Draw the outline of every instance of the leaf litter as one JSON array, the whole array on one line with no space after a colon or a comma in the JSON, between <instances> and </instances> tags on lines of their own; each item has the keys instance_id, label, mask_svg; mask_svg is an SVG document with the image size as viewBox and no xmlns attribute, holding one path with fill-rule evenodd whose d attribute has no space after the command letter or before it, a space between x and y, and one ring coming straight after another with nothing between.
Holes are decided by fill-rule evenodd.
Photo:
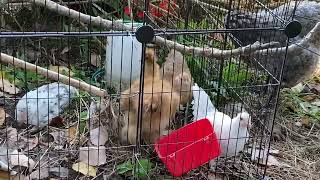
<instances>
[{"instance_id":1,"label":"leaf litter","mask_svg":"<svg viewBox=\"0 0 320 180\"><path fill-rule=\"evenodd\" d=\"M80 163L76 163L72 165L72 169L76 171L77 172L79 172L87 176L95 177L97 173L97 169L94 167L87 164L83 162L78 162Z\"/></svg>"},{"instance_id":2,"label":"leaf litter","mask_svg":"<svg viewBox=\"0 0 320 180\"><path fill-rule=\"evenodd\" d=\"M80 113L70 107L70 110L60 116L64 120L62 125L53 127L42 128L38 129L33 126L29 126L24 129L19 129L19 127L9 127L0 130L1 134L6 136L8 146L15 155L9 156L9 162L5 162L6 158L0 159L0 163L4 170L9 170L16 173L16 167L24 167L23 172L18 169L17 173L27 175L26 178L43 179L54 177L63 178L69 174L69 178L78 176L78 172L86 176L95 176L106 167L112 167L115 161L123 161L131 151L124 150L120 153L105 147L107 146L119 146L108 140L115 137L110 131L117 120L113 109L115 102L109 103L107 99L103 99L98 102L90 104L96 104L89 107L92 109L90 119L87 117L89 113L82 117L88 129L88 132L82 132L79 119ZM86 103L84 100L73 104L75 106L82 105L79 103ZM82 112L86 111L90 112L84 108ZM57 171L60 167L60 173ZM56 169L49 168L56 167ZM87 172L88 167L90 171ZM2 157L8 157L6 155Z\"/></svg>"},{"instance_id":3,"label":"leaf litter","mask_svg":"<svg viewBox=\"0 0 320 180\"><path fill-rule=\"evenodd\" d=\"M105 146L99 146L97 147L80 147L79 157L79 161L83 162L92 166L99 166L105 164L106 162L107 157L106 156L106 150Z\"/></svg>"}]
</instances>

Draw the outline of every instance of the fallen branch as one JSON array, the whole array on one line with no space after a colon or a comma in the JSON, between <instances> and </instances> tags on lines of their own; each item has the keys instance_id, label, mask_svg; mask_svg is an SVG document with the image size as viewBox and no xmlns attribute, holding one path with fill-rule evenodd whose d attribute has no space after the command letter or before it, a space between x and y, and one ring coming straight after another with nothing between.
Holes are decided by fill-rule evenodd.
<instances>
[{"instance_id":1,"label":"fallen branch","mask_svg":"<svg viewBox=\"0 0 320 180\"><path fill-rule=\"evenodd\" d=\"M132 30L131 26L127 26L122 23L118 21L112 21L104 19L98 16L98 17L88 15L80 12L58 4L50 0L30 0L31 4L32 2L43 7L45 7L50 10L58 13L58 14L62 15L81 21L85 23L89 23L107 28L107 29L111 29L113 28L117 30Z\"/></svg>"},{"instance_id":2,"label":"fallen branch","mask_svg":"<svg viewBox=\"0 0 320 180\"><path fill-rule=\"evenodd\" d=\"M266 55L271 53L274 54L279 53L277 54L285 53L287 50L288 49L288 52L294 52L299 50L297 49L305 49L303 50L308 51L318 55L318 52L312 51L312 48L310 48L310 45L312 45L317 48L314 49L319 49L320 47L319 43L317 43L317 42L320 37L320 22L318 22L313 28L300 42L289 45L287 49L286 47L278 47L270 49L265 49L254 52L253 54L258 55Z\"/></svg>"},{"instance_id":3,"label":"fallen branch","mask_svg":"<svg viewBox=\"0 0 320 180\"><path fill-rule=\"evenodd\" d=\"M154 41L157 45L167 46L169 48L174 48L182 53L192 54L196 56L203 56L213 58L223 59L231 57L237 56L242 53L252 53L258 50L265 49L279 45L279 43L275 42L268 43L259 45L259 43L254 43L256 44L246 46L231 50L222 50L215 48L208 48L188 46L183 45L173 41L167 40L157 35ZM104 19L98 16L98 17L88 15L69 8L58 4L50 0L30 0L30 2L33 2L38 5L48 8L48 9L57 13L83 22L88 24L90 23L93 25L104 27L107 29L117 30L124 31L131 31L135 30L135 29L122 23L121 21L112 21Z\"/></svg>"},{"instance_id":4,"label":"fallen branch","mask_svg":"<svg viewBox=\"0 0 320 180\"><path fill-rule=\"evenodd\" d=\"M101 97L105 97L108 93L106 91L95 86L89 84L85 82L66 76L58 73L54 71L49 70L25 61L6 54L2 53L0 55L0 62L7 63L25 70L27 70L35 72L52 80L58 81L63 83L85 91L97 96Z\"/></svg>"}]
</instances>

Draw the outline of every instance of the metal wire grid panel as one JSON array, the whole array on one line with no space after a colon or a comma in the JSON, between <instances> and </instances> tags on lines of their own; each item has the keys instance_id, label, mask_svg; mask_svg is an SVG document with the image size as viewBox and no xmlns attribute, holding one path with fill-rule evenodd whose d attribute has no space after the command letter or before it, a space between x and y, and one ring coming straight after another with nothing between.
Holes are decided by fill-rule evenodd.
<instances>
[{"instance_id":1,"label":"metal wire grid panel","mask_svg":"<svg viewBox=\"0 0 320 180\"><path fill-rule=\"evenodd\" d=\"M226 1L208 2L195 0L150 2L146 1L84 1L60 2L35 0L19 2L8 2L1 4L1 69L3 80L2 90L6 92L3 99L4 109L8 115L2 127L3 161L8 163L6 170L37 179L53 176L70 179L99 178L140 178L144 176L150 179L170 176L165 167L154 152L154 141L146 143L154 132L147 132L143 122L148 121L151 128L155 120L166 121L170 119L160 118L168 113L173 115L168 123L170 127L165 129L168 135L168 129L178 129L192 122L199 111L194 108L196 90L192 93L194 99L184 104L178 105L187 92L174 90L173 84L176 77L171 77L171 82L162 78L158 80L154 79L157 65L152 64L151 75L145 43L154 31L153 60L158 59L159 67L164 67L169 51L174 49L173 54L184 53L182 60L188 67L193 81L189 88L194 87L195 83L209 95L210 99L202 109L207 110L208 102L212 101L216 109L234 119L240 111L246 110L252 117L252 129L243 139L249 139L241 154L227 158L219 158L189 172L184 177L202 178L223 175L230 178L241 178L250 179L264 177L266 170L264 152L269 149L272 129L283 64L286 58L286 50L278 56L278 63L274 67L269 63L268 56L253 52L263 48L267 49L279 45L271 41L279 41L284 48L287 46L286 25L293 19L286 13L294 13L294 9L287 8L291 2L279 2L274 4L256 1ZM161 101L169 92L171 100L178 95L179 103L169 108L170 112L160 112L171 104L170 100L156 109L152 107L156 102L157 95L152 89L161 89ZM271 13L271 8L281 6L285 9L278 14L270 13L262 19L250 12L263 9ZM125 98L129 100L129 110L120 108L124 90L129 90L137 79L136 89ZM253 15L248 23L239 24L239 14L246 16ZM161 88L151 86L151 94L144 87L161 80ZM180 70L170 68L172 72L188 73L183 64ZM136 33L137 27L147 24L153 28L141 29L141 33ZM162 92L165 80L170 88L168 92ZM160 113L159 117L147 115L150 109L156 113ZM131 129L122 124L130 124L130 120L136 120ZM166 69L160 68L160 72L164 78ZM158 132L154 138L161 138L159 130L151 129ZM151 104L150 108L145 102L151 98ZM128 143L128 137L136 143ZM196 159L200 153L189 158ZM265 151L258 152L256 146ZM61 84L52 83L59 80ZM233 16L234 9L238 13ZM239 137L235 143L242 140ZM135 108L133 113L130 108Z\"/></svg>"}]
</instances>

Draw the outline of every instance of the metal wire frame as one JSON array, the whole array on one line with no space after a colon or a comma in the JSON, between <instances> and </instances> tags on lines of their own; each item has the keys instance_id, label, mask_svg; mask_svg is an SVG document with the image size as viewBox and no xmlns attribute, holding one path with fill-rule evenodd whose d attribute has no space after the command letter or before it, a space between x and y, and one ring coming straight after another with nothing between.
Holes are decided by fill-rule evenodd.
<instances>
[{"instance_id":1,"label":"metal wire frame","mask_svg":"<svg viewBox=\"0 0 320 180\"><path fill-rule=\"evenodd\" d=\"M115 32L100 31L98 32L45 32L47 33L39 32L1 32L0 38L20 38L51 37L59 37L63 38L78 37L93 37L120 36L124 36L134 34L134 31L130 32L126 31L126 32L121 31ZM156 35L176 35L174 36L183 35L193 36L198 35L205 35L209 33L228 33L236 31L248 31L252 32L252 30L257 31L284 31L283 27L269 27L265 28L252 28L230 29L213 29L195 30L191 30L187 28L184 30L178 30L165 28L165 29L156 28L155 31L157 32ZM144 55L145 47L143 47L141 68L143 73L140 73L140 85L139 104L140 104L139 108L137 126L140 126L141 131L141 120L142 116L141 111L143 107L142 105L144 92L143 91L144 73L143 75L144 63ZM230 86L227 88L235 92L235 88L236 89L255 87L266 87L275 86L275 88L280 86L281 80L276 77L272 76L275 81L271 84L253 85L248 86L234 87ZM144 145L140 143L141 137L137 137L137 144L135 150L135 157L140 152L142 147L151 146L149 145ZM263 138L265 138L265 134L255 136L257 141L260 136L260 145L262 145ZM244 106L249 107L251 106L246 103L246 100L242 99L242 94L235 94L244 102ZM270 11L267 6L260 2L256 1L257 4ZM221 49L226 49L227 38L225 38ZM233 1L229 1L229 10L234 8ZM220 66L220 69L214 69L220 73L220 77L222 77L222 66ZM273 14L284 26L284 20ZM148 14L148 5L146 0L145 3L145 10ZM219 84L218 91L223 88ZM207 91L212 90L209 88L203 88ZM273 106L272 110L275 110L276 106ZM144 23L147 21L145 15ZM270 76L273 73L267 72ZM258 119L256 120L265 121L262 119ZM272 130L267 133L271 134ZM188 27L188 23L186 23L186 27ZM224 65L224 62L219 63ZM262 67L264 65L258 64ZM109 95L112 96L118 96L116 95ZM137 158L134 158L136 162ZM225 62L232 60L230 59ZM249 176L247 174L247 179ZM228 21L225 23L228 24ZM279 90L276 90L277 93ZM222 79L220 79L221 83ZM264 171L265 174L265 168Z\"/></svg>"}]
</instances>

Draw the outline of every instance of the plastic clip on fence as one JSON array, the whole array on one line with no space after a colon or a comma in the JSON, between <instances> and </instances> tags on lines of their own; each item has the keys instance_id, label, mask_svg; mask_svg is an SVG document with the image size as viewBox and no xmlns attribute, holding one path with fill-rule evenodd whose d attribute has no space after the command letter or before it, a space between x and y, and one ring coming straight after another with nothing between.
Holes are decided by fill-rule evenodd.
<instances>
[{"instance_id":1,"label":"plastic clip on fence","mask_svg":"<svg viewBox=\"0 0 320 180\"><path fill-rule=\"evenodd\" d=\"M165 165L170 173L174 176L180 176L198 167L219 156L221 151L219 142L214 131L213 127L208 119L201 119L185 126L173 132L168 135L161 138L155 143L155 149L159 157Z\"/></svg>"}]
</instances>

